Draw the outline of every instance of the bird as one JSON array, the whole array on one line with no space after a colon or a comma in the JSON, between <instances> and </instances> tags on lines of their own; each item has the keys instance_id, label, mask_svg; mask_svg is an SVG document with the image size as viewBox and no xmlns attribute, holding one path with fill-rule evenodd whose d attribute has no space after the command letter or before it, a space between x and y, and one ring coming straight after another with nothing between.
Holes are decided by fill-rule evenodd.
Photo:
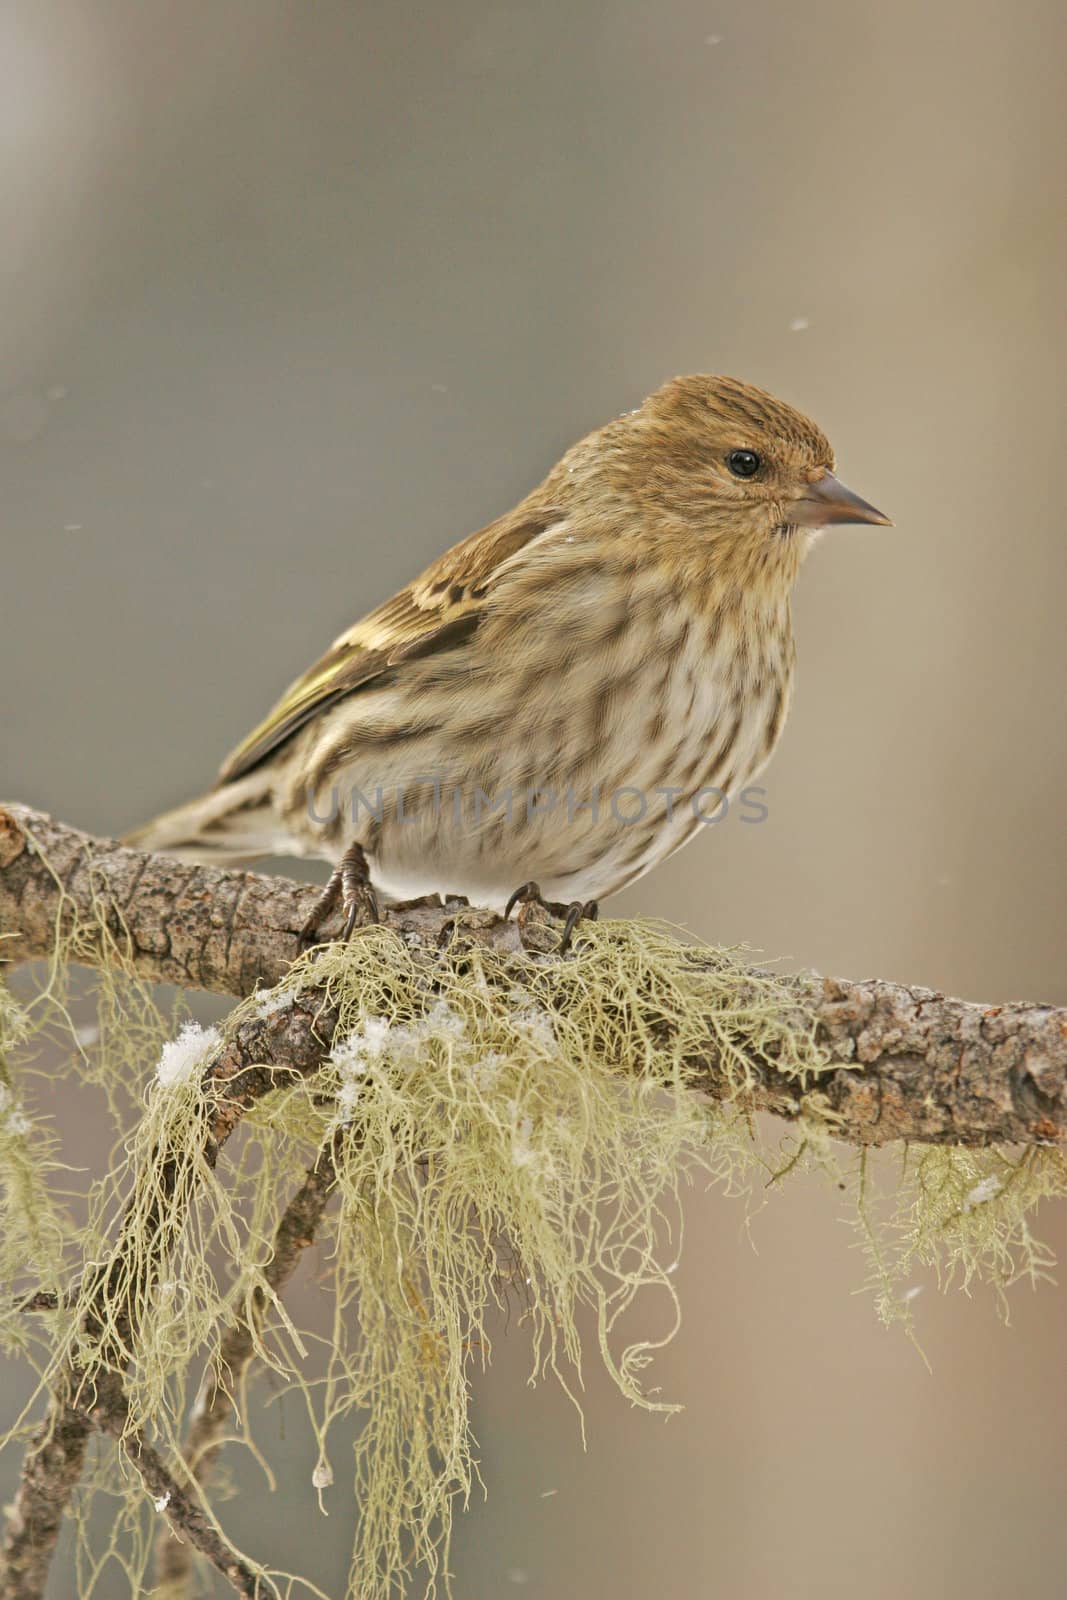
<instances>
[{"instance_id":1,"label":"bird","mask_svg":"<svg viewBox=\"0 0 1067 1600\"><path fill-rule=\"evenodd\" d=\"M830 524L891 525L890 519L839 481L831 445L814 421L760 387L731 377L698 373L668 380L641 404L578 441L518 505L450 548L414 580L343 633L225 760L213 789L126 836L129 844L188 860L230 866L276 855L324 858L333 870L303 933L310 943L340 905L347 937L358 922L378 920L381 905L447 892L494 911L537 900L565 913L564 945L577 922L686 844L706 824L711 793L730 801L759 776L780 738L792 699L795 659L790 598L802 563L820 532Z\"/></svg>"}]
</instances>

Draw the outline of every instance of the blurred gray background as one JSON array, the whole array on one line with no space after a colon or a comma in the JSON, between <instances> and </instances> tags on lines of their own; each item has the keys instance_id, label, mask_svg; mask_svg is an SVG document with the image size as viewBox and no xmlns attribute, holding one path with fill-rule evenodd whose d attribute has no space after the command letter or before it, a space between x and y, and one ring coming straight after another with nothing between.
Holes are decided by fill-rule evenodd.
<instances>
[{"instance_id":1,"label":"blurred gray background","mask_svg":"<svg viewBox=\"0 0 1067 1600\"><path fill-rule=\"evenodd\" d=\"M843 478L895 517L896 529L832 532L805 568L796 603L800 669L795 712L766 780L770 819L758 828L727 821L613 904L827 971L919 981L977 998L1067 1001L1063 725L1065 551L1060 390L1064 353L1063 7L945 0L681 0L416 6L396 0L7 1L0 11L0 495L3 718L1 790L91 829L114 833L206 786L224 753L335 634L451 542L514 503L571 441L679 371L726 371L761 383L810 412L833 438ZM588 1454L569 1409L552 1390L527 1391L522 1334L502 1337L474 1403L489 1495L458 1527L456 1600L509 1596L941 1597L1060 1596L1066 1559L1064 1291L1018 1292L1008 1330L986 1297L942 1299L931 1284L916 1306L932 1377L903 1338L879 1331L834 1193L792 1184L742 1238L740 1210L716 1195L691 1194L681 1281L686 1326L657 1368L663 1390L688 1408L668 1425L627 1409L590 1370ZM271 1496L254 1476L226 1522L260 1552L338 1592L352 1530L336 1490L325 1522L304 1486ZM1050 1212L1043 1231L1067 1248L1067 1219Z\"/></svg>"}]
</instances>

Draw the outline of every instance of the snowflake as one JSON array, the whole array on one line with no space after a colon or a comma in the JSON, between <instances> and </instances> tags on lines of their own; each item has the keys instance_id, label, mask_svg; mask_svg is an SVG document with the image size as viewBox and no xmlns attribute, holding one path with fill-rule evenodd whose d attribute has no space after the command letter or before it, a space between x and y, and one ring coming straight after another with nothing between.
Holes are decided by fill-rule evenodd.
<instances>
[{"instance_id":1,"label":"snowflake","mask_svg":"<svg viewBox=\"0 0 1067 1600\"><path fill-rule=\"evenodd\" d=\"M989 1201L997 1195L1002 1187L1001 1179L995 1175L990 1174L975 1185L966 1196L963 1207L964 1212L970 1212L974 1207Z\"/></svg>"},{"instance_id":2,"label":"snowflake","mask_svg":"<svg viewBox=\"0 0 1067 1600\"><path fill-rule=\"evenodd\" d=\"M164 1044L156 1072L158 1082L167 1087L186 1082L207 1057L221 1042L221 1036L215 1027L204 1028L197 1022L188 1022L183 1027L177 1038Z\"/></svg>"}]
</instances>

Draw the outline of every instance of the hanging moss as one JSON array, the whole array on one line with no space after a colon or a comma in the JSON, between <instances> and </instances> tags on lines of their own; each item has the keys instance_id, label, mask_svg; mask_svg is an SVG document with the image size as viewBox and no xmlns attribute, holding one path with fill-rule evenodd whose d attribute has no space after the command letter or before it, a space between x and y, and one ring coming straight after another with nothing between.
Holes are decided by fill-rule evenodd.
<instances>
[{"instance_id":1,"label":"hanging moss","mask_svg":"<svg viewBox=\"0 0 1067 1600\"><path fill-rule=\"evenodd\" d=\"M65 989L78 935L59 952L38 993L20 1008L0 990L0 1048L12 1064L0 1094L2 1337L26 1348L26 1316L14 1308L21 1292L51 1288L61 1307L34 1324L44 1343L36 1362L45 1382L66 1364L129 1363L130 1424L177 1450L188 1397L237 1314L249 1317L260 1362L300 1388L319 1444L313 1484L358 1525L349 1594L370 1600L402 1595L414 1569L445 1591L451 1516L477 1479L467 1412L472 1372L488 1359L494 1310L514 1303L534 1378L555 1377L577 1402L584 1359L579 1326L595 1327L595 1354L628 1401L655 1411L675 1408L651 1383L650 1363L679 1325L673 1274L681 1235L680 1187L695 1174L710 1175L731 1192L781 1184L798 1168L820 1168L850 1186L882 1318L909 1321L908 1287L918 1267L933 1267L944 1282L992 1281L1001 1295L1018 1276L1044 1276L1050 1259L1029 1233L1035 1205L1066 1187L1058 1151L910 1150L880 1221L865 1160L840 1156L816 1081L824 1062L797 983L754 971L745 951L689 951L659 924L610 922L583 929L574 959L515 957L461 940L435 956L381 927L302 957L278 987L245 1000L216 1032L162 1013L113 938L113 966L98 975L96 1042L72 1030ZM268 1017L306 995L336 1020L330 1052L318 1072L259 1101L216 1169L205 1159L214 1104L204 1071L250 1016ZM309 1343L263 1277L288 1197L326 1143L334 1150L337 1198L320 1231L321 1257L334 1312L325 1374L310 1379ZM75 1092L69 1067L104 1092L116 1127L114 1162L89 1190L85 1224L65 1221L54 1143L33 1114L33 1057L45 1037L65 1039L64 1094ZM101 1552L82 1525L79 1594L88 1594L101 1561L120 1561L133 1593L143 1593L154 1507L111 1447L102 1449L93 1482L121 1498ZM765 1148L740 1104L694 1093L694 1063L711 1037L727 1084L739 1095L761 1061L794 1076L809 1092L784 1142ZM335 1424L349 1412L362 1415L354 1461L337 1457ZM91 1262L113 1271L108 1313L90 1317L100 1279ZM134 1338L120 1311L127 1296L140 1295ZM244 1407L239 1431L254 1450L254 1419ZM128 1247L114 1255L121 1217ZM258 1296L267 1315L250 1318Z\"/></svg>"}]
</instances>

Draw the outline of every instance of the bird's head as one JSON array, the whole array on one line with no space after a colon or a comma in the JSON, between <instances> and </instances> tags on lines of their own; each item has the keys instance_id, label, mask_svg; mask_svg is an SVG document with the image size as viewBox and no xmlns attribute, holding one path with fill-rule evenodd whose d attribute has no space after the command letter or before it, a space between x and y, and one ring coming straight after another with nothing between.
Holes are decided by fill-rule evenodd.
<instances>
[{"instance_id":1,"label":"bird's head","mask_svg":"<svg viewBox=\"0 0 1067 1600\"><path fill-rule=\"evenodd\" d=\"M606 473L621 498L640 507L642 524L660 527L664 534L685 533L755 553L786 540L809 543L812 532L832 523L890 524L887 517L848 488L833 474L834 454L824 434L810 419L760 388L729 377L696 375L673 379L652 394L640 408L610 424L578 447L592 476Z\"/></svg>"}]
</instances>

